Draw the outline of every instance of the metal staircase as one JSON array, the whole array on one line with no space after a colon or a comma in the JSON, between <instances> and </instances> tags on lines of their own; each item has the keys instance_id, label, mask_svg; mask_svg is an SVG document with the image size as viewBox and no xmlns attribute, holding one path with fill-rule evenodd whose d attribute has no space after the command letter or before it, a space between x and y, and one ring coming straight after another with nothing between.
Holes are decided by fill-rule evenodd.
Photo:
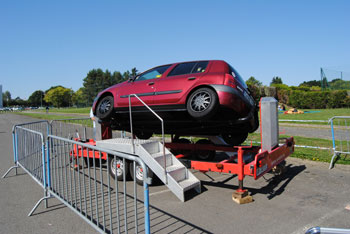
<instances>
[{"instance_id":1,"label":"metal staircase","mask_svg":"<svg viewBox=\"0 0 350 234\"><path fill-rule=\"evenodd\" d=\"M125 153L136 155L142 159L145 163L174 194L183 202L185 201L184 192L194 188L199 194L201 191L201 183L167 148L163 147L163 144L158 141L120 138L96 141L96 146L108 149Z\"/></svg>"}]
</instances>

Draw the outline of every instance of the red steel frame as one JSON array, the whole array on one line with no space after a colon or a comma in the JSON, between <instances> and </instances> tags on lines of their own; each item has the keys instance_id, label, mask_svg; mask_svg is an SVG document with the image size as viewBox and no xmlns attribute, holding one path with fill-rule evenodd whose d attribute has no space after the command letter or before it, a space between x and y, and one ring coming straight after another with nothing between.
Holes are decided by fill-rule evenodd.
<instances>
[{"instance_id":1,"label":"red steel frame","mask_svg":"<svg viewBox=\"0 0 350 234\"><path fill-rule=\"evenodd\" d=\"M237 192L244 192L243 185L244 176L252 176L256 180L261 177L283 161L291 154L294 152L294 141L293 137L285 139L285 144L276 147L270 152L266 151L262 152L260 146L237 146L233 147L209 145L197 144L169 143L165 143L166 147L175 150L190 150L194 152L199 150L203 151L207 151L211 150L229 152L237 152L237 164L235 161L235 156L229 158L220 162L212 162L191 160L190 168L196 170L203 172L211 171L216 172L234 174L238 175L239 188L238 188ZM255 157L253 161L246 163L244 162L243 157L245 153L254 153ZM183 155L178 155L177 158L187 158Z\"/></svg>"},{"instance_id":2,"label":"red steel frame","mask_svg":"<svg viewBox=\"0 0 350 234\"><path fill-rule=\"evenodd\" d=\"M211 171L215 172L233 174L237 174L239 185L238 192L243 192L243 181L245 176L252 176L256 180L258 179L268 172L273 168L279 164L294 152L294 141L293 137L285 138L285 142L283 145L275 147L271 152L266 151L262 152L260 146L239 146L231 147L223 146L196 144L170 143L166 143L165 146L170 149L177 150L190 150L191 152L202 151L210 151L237 152L237 156L229 157L229 158L219 162L212 162L191 160L190 168L196 170L203 172ZM107 154L102 152L89 150L81 146L75 145L71 155L75 158L80 157L91 158L107 160ZM247 153L254 153L255 157L253 161L246 163L244 162L243 157ZM90 139L85 143L93 145L96 145L95 140ZM186 156L180 154L176 158L186 158ZM235 161L236 157L237 157L237 164ZM78 141L80 139L74 139Z\"/></svg>"}]
</instances>

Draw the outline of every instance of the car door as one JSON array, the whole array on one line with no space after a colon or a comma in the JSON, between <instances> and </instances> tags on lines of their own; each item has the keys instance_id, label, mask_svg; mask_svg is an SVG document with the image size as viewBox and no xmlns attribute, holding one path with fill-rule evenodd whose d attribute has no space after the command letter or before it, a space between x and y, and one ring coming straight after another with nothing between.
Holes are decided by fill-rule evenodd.
<instances>
[{"instance_id":1,"label":"car door","mask_svg":"<svg viewBox=\"0 0 350 234\"><path fill-rule=\"evenodd\" d=\"M208 61L200 61L198 62L191 62L181 63L177 65L164 77L157 82L156 90L154 98L154 105L166 105L179 104L180 99L199 81L201 77L204 73L208 63Z\"/></svg>"},{"instance_id":2,"label":"car door","mask_svg":"<svg viewBox=\"0 0 350 234\"><path fill-rule=\"evenodd\" d=\"M154 100L155 91L155 87L157 82L162 75L171 65L166 65L151 69L137 76L135 79L131 80L119 89L119 93L117 97L117 107L129 107L129 94L135 94L143 101L148 105L152 105ZM131 106L141 106L143 105L137 98L132 96L131 99Z\"/></svg>"}]
</instances>

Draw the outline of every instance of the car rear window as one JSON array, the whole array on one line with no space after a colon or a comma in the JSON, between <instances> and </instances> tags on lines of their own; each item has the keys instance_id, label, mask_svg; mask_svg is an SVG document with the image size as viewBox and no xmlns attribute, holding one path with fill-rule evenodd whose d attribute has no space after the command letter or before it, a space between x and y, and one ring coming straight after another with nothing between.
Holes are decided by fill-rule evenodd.
<instances>
[{"instance_id":1,"label":"car rear window","mask_svg":"<svg viewBox=\"0 0 350 234\"><path fill-rule=\"evenodd\" d=\"M195 73L204 72L208 64L208 61L201 61L199 62L191 62L178 64L169 74L168 76L174 76L188 74Z\"/></svg>"},{"instance_id":2,"label":"car rear window","mask_svg":"<svg viewBox=\"0 0 350 234\"><path fill-rule=\"evenodd\" d=\"M229 65L231 75L234 77L235 77L235 78L243 87L247 88L247 86L245 82L240 75L233 67Z\"/></svg>"}]
</instances>

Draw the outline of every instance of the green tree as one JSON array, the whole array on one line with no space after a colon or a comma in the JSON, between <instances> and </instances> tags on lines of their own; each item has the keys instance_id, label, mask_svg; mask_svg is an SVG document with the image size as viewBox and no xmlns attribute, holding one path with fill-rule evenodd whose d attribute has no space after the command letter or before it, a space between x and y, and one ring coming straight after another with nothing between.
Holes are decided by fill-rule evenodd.
<instances>
[{"instance_id":1,"label":"green tree","mask_svg":"<svg viewBox=\"0 0 350 234\"><path fill-rule=\"evenodd\" d=\"M73 94L74 93L72 89L65 88L60 86L49 90L46 94L44 98L45 102L53 104L56 107L66 107L70 105Z\"/></svg>"},{"instance_id":2,"label":"green tree","mask_svg":"<svg viewBox=\"0 0 350 234\"><path fill-rule=\"evenodd\" d=\"M246 82L247 85L250 86L248 85L253 86L253 85L259 87L263 86L262 85L262 82L261 82L256 79L254 78L256 77L251 76Z\"/></svg>"},{"instance_id":3,"label":"green tree","mask_svg":"<svg viewBox=\"0 0 350 234\"><path fill-rule=\"evenodd\" d=\"M85 97L84 98L83 88L81 88L75 92L72 96L72 103L77 106L80 107L87 106L87 103Z\"/></svg>"},{"instance_id":4,"label":"green tree","mask_svg":"<svg viewBox=\"0 0 350 234\"><path fill-rule=\"evenodd\" d=\"M137 73L137 69L133 68L131 72L129 71L124 72L123 75L120 72L116 71L112 74L110 71L106 70L105 72L100 69L94 69L89 71L87 75L83 80L83 87L82 91L83 95L86 100L86 105L91 105L95 97L96 97L98 93L107 88L115 84L119 83L128 79L134 74L136 75Z\"/></svg>"},{"instance_id":5,"label":"green tree","mask_svg":"<svg viewBox=\"0 0 350 234\"><path fill-rule=\"evenodd\" d=\"M301 86L305 86L309 87L316 86L321 87L321 81L313 80L309 81L304 81L303 83L299 84L299 88Z\"/></svg>"},{"instance_id":6,"label":"green tree","mask_svg":"<svg viewBox=\"0 0 350 234\"><path fill-rule=\"evenodd\" d=\"M28 104L29 104L33 106L39 106L46 105L45 101L43 100L44 98L44 92L42 90L38 90L34 92L33 92L29 98L28 99Z\"/></svg>"},{"instance_id":7,"label":"green tree","mask_svg":"<svg viewBox=\"0 0 350 234\"><path fill-rule=\"evenodd\" d=\"M3 99L3 105L5 106L9 106L12 99L11 98L11 93L9 91L5 91L2 95Z\"/></svg>"},{"instance_id":8,"label":"green tree","mask_svg":"<svg viewBox=\"0 0 350 234\"><path fill-rule=\"evenodd\" d=\"M270 84L270 85L275 84L283 84L282 78L277 76L275 78L274 76Z\"/></svg>"}]
</instances>

